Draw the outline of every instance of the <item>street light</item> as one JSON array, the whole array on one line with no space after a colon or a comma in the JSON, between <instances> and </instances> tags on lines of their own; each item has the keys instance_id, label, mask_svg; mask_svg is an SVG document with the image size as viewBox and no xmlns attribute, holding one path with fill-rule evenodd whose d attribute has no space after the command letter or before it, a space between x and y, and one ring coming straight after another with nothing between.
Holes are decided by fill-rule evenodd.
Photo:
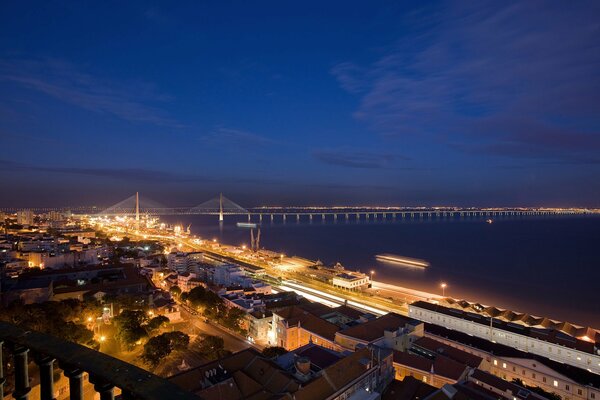
<instances>
[{"instance_id":1,"label":"street light","mask_svg":"<svg viewBox=\"0 0 600 400\"><path fill-rule=\"evenodd\" d=\"M441 285L442 291L442 296L445 297L445 289L447 286L447 284L446 283L442 283Z\"/></svg>"},{"instance_id":2,"label":"street light","mask_svg":"<svg viewBox=\"0 0 600 400\"><path fill-rule=\"evenodd\" d=\"M103 342L107 339L106 338L105 336L100 336L99 340L101 341L99 342Z\"/></svg>"},{"instance_id":3,"label":"street light","mask_svg":"<svg viewBox=\"0 0 600 400\"><path fill-rule=\"evenodd\" d=\"M373 276L375 273L374 269L373 271L372 269L370 272L370 279L372 283L373 280Z\"/></svg>"}]
</instances>

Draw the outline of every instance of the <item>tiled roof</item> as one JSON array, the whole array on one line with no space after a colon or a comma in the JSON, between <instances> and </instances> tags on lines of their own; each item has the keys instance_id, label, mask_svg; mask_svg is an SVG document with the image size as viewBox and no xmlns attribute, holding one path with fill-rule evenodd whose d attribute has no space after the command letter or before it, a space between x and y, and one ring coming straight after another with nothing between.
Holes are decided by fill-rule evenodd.
<instances>
[{"instance_id":1,"label":"tiled roof","mask_svg":"<svg viewBox=\"0 0 600 400\"><path fill-rule=\"evenodd\" d=\"M437 390L436 388L411 376L407 376L402 381L394 380L388 386L382 396L382 400L420 400L425 398Z\"/></svg>"},{"instance_id":2,"label":"tiled roof","mask_svg":"<svg viewBox=\"0 0 600 400\"><path fill-rule=\"evenodd\" d=\"M376 319L344 329L340 334L370 343L384 336L384 331L394 331L406 325L406 324L414 322L416 320L394 313L389 313Z\"/></svg>"},{"instance_id":3,"label":"tiled roof","mask_svg":"<svg viewBox=\"0 0 600 400\"><path fill-rule=\"evenodd\" d=\"M321 375L296 392L294 397L298 400L314 400L327 398L358 378L363 374L369 370L371 357L371 350L364 348L345 357L336 363L323 370Z\"/></svg>"},{"instance_id":4,"label":"tiled roof","mask_svg":"<svg viewBox=\"0 0 600 400\"><path fill-rule=\"evenodd\" d=\"M433 360L406 352L394 351L394 363L403 365L429 373L432 372L438 375L454 380L459 380L468 367L464 364L458 362L444 356L438 356Z\"/></svg>"},{"instance_id":5,"label":"tiled roof","mask_svg":"<svg viewBox=\"0 0 600 400\"><path fill-rule=\"evenodd\" d=\"M417 346L427 350L433 353L445 356L453 360L467 365L473 368L479 367L482 361L482 358L475 355L447 345L443 343L428 337L423 337L414 342L414 346Z\"/></svg>"},{"instance_id":6,"label":"tiled roof","mask_svg":"<svg viewBox=\"0 0 600 400\"><path fill-rule=\"evenodd\" d=\"M451 330L437 325L425 323L425 332L454 341L460 344L478 349L496 356L529 359L536 360L542 364L582 385L590 385L600 390L600 375L566 364L551 360L545 357L534 354L521 351L517 349L493 342L457 331Z\"/></svg>"},{"instance_id":7,"label":"tiled roof","mask_svg":"<svg viewBox=\"0 0 600 400\"><path fill-rule=\"evenodd\" d=\"M590 328L583 327L579 327L566 323L561 323L544 318L537 326L528 326L523 323L523 318L528 319L530 316L525 317L524 314L518 314L511 311L502 311L498 314L495 310L492 314L494 328L504 330L572 348L588 353L594 353L594 345L593 341L600 336L596 331ZM485 311L478 312L468 305L458 302L459 308L445 306L424 301L418 301L411 304L411 306L418 307L432 311L488 326L490 323L490 315ZM583 336L588 336L592 342L580 339L578 338Z\"/></svg>"}]
</instances>

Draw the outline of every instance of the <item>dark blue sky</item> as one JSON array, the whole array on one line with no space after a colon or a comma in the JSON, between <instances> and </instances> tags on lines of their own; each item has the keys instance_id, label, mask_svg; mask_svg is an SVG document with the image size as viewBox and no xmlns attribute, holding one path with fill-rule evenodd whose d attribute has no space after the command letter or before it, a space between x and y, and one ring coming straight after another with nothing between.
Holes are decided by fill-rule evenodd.
<instances>
[{"instance_id":1,"label":"dark blue sky","mask_svg":"<svg viewBox=\"0 0 600 400\"><path fill-rule=\"evenodd\" d=\"M0 12L0 205L112 204L136 191L168 205L197 205L221 191L243 205L276 204L513 205L600 206L600 4L596 2L387 2L152 2L51 2L3 1Z\"/></svg>"}]
</instances>

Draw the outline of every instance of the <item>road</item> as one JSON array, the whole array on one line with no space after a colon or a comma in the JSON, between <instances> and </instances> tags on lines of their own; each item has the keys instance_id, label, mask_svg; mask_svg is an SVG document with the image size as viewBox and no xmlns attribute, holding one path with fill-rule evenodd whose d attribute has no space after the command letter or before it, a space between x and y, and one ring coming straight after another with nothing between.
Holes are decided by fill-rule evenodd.
<instances>
[{"instance_id":1,"label":"road","mask_svg":"<svg viewBox=\"0 0 600 400\"><path fill-rule=\"evenodd\" d=\"M237 335L231 333L218 326L204 321L203 318L188 307L181 304L180 312L183 319L192 324L197 331L196 334L206 334L216 336L223 338L225 349L235 352L246 349L250 347L254 347L260 350L260 348Z\"/></svg>"}]
</instances>

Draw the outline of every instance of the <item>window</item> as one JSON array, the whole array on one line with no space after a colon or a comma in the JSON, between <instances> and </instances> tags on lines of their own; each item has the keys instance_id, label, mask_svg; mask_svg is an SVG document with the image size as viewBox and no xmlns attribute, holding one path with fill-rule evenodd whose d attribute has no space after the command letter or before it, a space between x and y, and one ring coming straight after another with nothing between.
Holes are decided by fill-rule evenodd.
<instances>
[{"instance_id":1,"label":"window","mask_svg":"<svg viewBox=\"0 0 600 400\"><path fill-rule=\"evenodd\" d=\"M497 360L494 360L493 363L496 367L498 365Z\"/></svg>"},{"instance_id":2,"label":"window","mask_svg":"<svg viewBox=\"0 0 600 400\"><path fill-rule=\"evenodd\" d=\"M532 373L532 378L535 379L536 378L536 374L534 373Z\"/></svg>"},{"instance_id":3,"label":"window","mask_svg":"<svg viewBox=\"0 0 600 400\"><path fill-rule=\"evenodd\" d=\"M583 393L582 389L577 389L577 392L580 397L581 395L582 397Z\"/></svg>"},{"instance_id":4,"label":"window","mask_svg":"<svg viewBox=\"0 0 600 400\"><path fill-rule=\"evenodd\" d=\"M426 383L427 383L427 377L425 376L423 376L423 382Z\"/></svg>"},{"instance_id":5,"label":"window","mask_svg":"<svg viewBox=\"0 0 600 400\"><path fill-rule=\"evenodd\" d=\"M507 367L506 363L503 363L502 366L503 368L507 368Z\"/></svg>"},{"instance_id":6,"label":"window","mask_svg":"<svg viewBox=\"0 0 600 400\"><path fill-rule=\"evenodd\" d=\"M558 387L558 381L554 380L553 383L554 387Z\"/></svg>"},{"instance_id":7,"label":"window","mask_svg":"<svg viewBox=\"0 0 600 400\"><path fill-rule=\"evenodd\" d=\"M546 381L546 377L543 377L542 379L545 384L547 380Z\"/></svg>"},{"instance_id":8,"label":"window","mask_svg":"<svg viewBox=\"0 0 600 400\"><path fill-rule=\"evenodd\" d=\"M568 385L569 384L565 385L565 390L568 391L570 390L570 386Z\"/></svg>"},{"instance_id":9,"label":"window","mask_svg":"<svg viewBox=\"0 0 600 400\"><path fill-rule=\"evenodd\" d=\"M590 392L590 397L591 399L595 399L595 394L593 391L591 394Z\"/></svg>"},{"instance_id":10,"label":"window","mask_svg":"<svg viewBox=\"0 0 600 400\"><path fill-rule=\"evenodd\" d=\"M516 372L516 367L513 366L512 369L513 372Z\"/></svg>"}]
</instances>

